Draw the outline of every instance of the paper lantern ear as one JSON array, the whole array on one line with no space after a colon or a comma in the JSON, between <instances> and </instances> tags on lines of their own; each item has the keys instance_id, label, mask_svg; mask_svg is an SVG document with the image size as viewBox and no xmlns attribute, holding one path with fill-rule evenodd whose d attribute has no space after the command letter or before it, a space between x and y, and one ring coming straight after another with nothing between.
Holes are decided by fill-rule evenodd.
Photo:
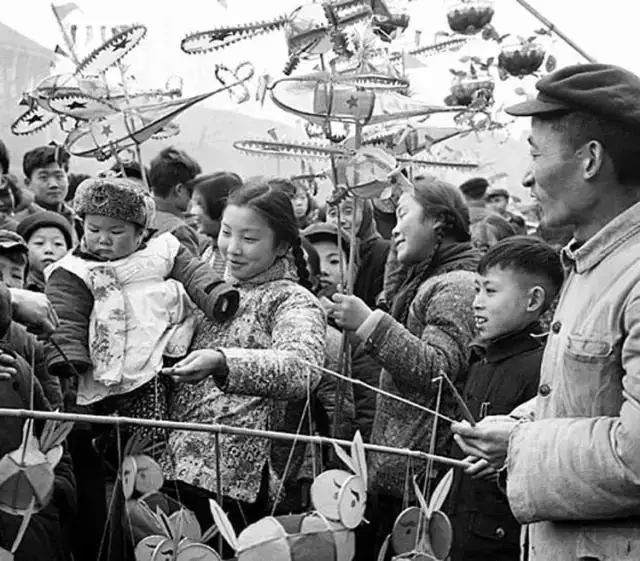
<instances>
[{"instance_id":1,"label":"paper lantern ear","mask_svg":"<svg viewBox=\"0 0 640 561\"><path fill-rule=\"evenodd\" d=\"M169 516L169 522L172 527L174 535L179 537L180 539L185 538L198 542L201 541L202 535L201 529L198 521L195 515L192 511L183 508L175 512Z\"/></svg>"},{"instance_id":2,"label":"paper lantern ear","mask_svg":"<svg viewBox=\"0 0 640 561\"><path fill-rule=\"evenodd\" d=\"M360 431L357 431L354 437L351 449L352 461L355 467L355 473L360 476L364 484L367 489L368 477L365 448L364 450L364 443Z\"/></svg>"},{"instance_id":3,"label":"paper lantern ear","mask_svg":"<svg viewBox=\"0 0 640 561\"><path fill-rule=\"evenodd\" d=\"M448 495L452 486L454 473L453 468L451 468L443 477L434 490L430 499L427 512L427 516L429 519L434 512L440 510Z\"/></svg>"},{"instance_id":4,"label":"paper lantern ear","mask_svg":"<svg viewBox=\"0 0 640 561\"><path fill-rule=\"evenodd\" d=\"M74 423L72 422L63 422L51 421L47 420L45 424L40 439L40 446L43 453L47 454L48 451L62 444L72 430Z\"/></svg>"},{"instance_id":5,"label":"paper lantern ear","mask_svg":"<svg viewBox=\"0 0 640 561\"><path fill-rule=\"evenodd\" d=\"M344 450L344 449L335 442L333 441L334 449L337 455L346 466L354 473L358 473L357 466L353 460Z\"/></svg>"},{"instance_id":6,"label":"paper lantern ear","mask_svg":"<svg viewBox=\"0 0 640 561\"><path fill-rule=\"evenodd\" d=\"M235 552L238 548L238 540L234 529L226 514L215 500L210 499L209 503L212 516L217 527L219 528L220 532L227 542Z\"/></svg>"},{"instance_id":7,"label":"paper lantern ear","mask_svg":"<svg viewBox=\"0 0 640 561\"><path fill-rule=\"evenodd\" d=\"M52 468L56 467L62 458L64 450L61 444L47 451L45 455Z\"/></svg>"}]
</instances>

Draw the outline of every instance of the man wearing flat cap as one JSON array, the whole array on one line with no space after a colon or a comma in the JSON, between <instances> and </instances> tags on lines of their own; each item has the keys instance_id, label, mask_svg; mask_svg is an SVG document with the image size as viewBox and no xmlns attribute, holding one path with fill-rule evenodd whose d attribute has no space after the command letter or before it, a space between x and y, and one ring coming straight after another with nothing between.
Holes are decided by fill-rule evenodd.
<instances>
[{"instance_id":1,"label":"man wearing flat cap","mask_svg":"<svg viewBox=\"0 0 640 561\"><path fill-rule=\"evenodd\" d=\"M508 114L533 118L529 142L533 163L523 182L541 206L543 227L573 226L573 240L562 250L567 276L549 334L542 364L538 396L508 416L488 416L474 427L463 422L453 425L456 440L466 453L479 458L467 472L478 473L498 469L506 482L508 499L515 517L527 526L529 561L625 561L640 560L640 202L640 78L621 68L601 63L566 67L539 80L537 98L507 109Z\"/></svg>"}]
</instances>

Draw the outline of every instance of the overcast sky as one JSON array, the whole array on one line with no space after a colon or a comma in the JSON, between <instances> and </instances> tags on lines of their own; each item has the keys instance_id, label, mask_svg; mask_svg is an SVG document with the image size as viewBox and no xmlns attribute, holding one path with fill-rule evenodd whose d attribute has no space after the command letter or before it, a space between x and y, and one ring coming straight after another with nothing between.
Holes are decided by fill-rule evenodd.
<instances>
[{"instance_id":1,"label":"overcast sky","mask_svg":"<svg viewBox=\"0 0 640 561\"><path fill-rule=\"evenodd\" d=\"M286 47L283 32L277 32L215 54L202 56L186 55L179 49L179 41L188 31L203 30L219 25L265 19L289 12L301 3L293 0L227 0L228 8L213 0L182 0L175 2L140 0L75 0L81 11L71 17L80 25L121 25L138 22L148 26L148 35L127 61L142 87L161 87L170 75L181 75L188 94L214 89L217 84L212 70L218 61L231 66L250 59L259 73L279 74L286 59ZM590 0L529 0L536 8L598 60L620 64L640 73L640 61L637 56L637 18L629 12L635 3L628 0L609 0L605 2ZM48 2L44 0L19 0L1 13L0 20L47 47L52 47L62 41ZM416 30L421 30L423 44L429 43L437 30L447 30L446 7L452 3L445 0L390 0L389 4L406 9L411 16L411 25L405 36L405 42L412 43ZM428 59L428 66L414 71L410 75L416 96L428 101L441 100L450 83L448 68L457 65L459 54ZM500 33L528 34L542 25L513 0L496 0L494 24ZM516 101L518 97L512 91L519 86L532 91L533 80L518 81L514 79L500 85L500 104ZM582 61L581 57L558 40L549 46L563 64ZM242 105L241 110L274 118L282 112L271 106L261 108L255 103ZM497 48L494 44L480 41L466 48L471 53L491 54ZM208 102L217 107L233 107L226 96L216 96Z\"/></svg>"}]
</instances>

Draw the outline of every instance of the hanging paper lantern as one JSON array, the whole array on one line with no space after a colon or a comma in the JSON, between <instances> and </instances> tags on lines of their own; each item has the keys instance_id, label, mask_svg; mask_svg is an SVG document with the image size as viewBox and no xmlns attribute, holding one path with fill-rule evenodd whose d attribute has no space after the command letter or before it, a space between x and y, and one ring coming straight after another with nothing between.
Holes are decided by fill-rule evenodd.
<instances>
[{"instance_id":1,"label":"hanging paper lantern","mask_svg":"<svg viewBox=\"0 0 640 561\"><path fill-rule=\"evenodd\" d=\"M451 3L447 13L447 17L450 28L454 31L466 35L472 35L478 33L484 27L491 22L494 13L493 2L490 0L458 0Z\"/></svg>"},{"instance_id":2,"label":"hanging paper lantern","mask_svg":"<svg viewBox=\"0 0 640 561\"><path fill-rule=\"evenodd\" d=\"M538 42L534 40L524 40L505 44L502 48L498 58L498 62L499 68L504 70L509 75L520 78L534 73L539 70L543 63L546 53L544 47Z\"/></svg>"},{"instance_id":3,"label":"hanging paper lantern","mask_svg":"<svg viewBox=\"0 0 640 561\"><path fill-rule=\"evenodd\" d=\"M471 76L456 77L452 83L450 96L444 100L449 105L468 106L477 100L478 96L483 95L488 100L492 98L495 87L495 84L492 77L488 74L478 74Z\"/></svg>"}]
</instances>

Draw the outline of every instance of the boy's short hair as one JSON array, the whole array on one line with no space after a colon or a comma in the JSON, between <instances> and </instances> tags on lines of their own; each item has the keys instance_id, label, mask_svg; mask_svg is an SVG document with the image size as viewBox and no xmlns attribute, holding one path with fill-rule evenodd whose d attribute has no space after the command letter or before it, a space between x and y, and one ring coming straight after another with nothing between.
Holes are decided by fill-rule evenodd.
<instances>
[{"instance_id":1,"label":"boy's short hair","mask_svg":"<svg viewBox=\"0 0 640 561\"><path fill-rule=\"evenodd\" d=\"M31 178L33 172L37 169L43 168L53 163L57 163L65 172L68 172L70 155L63 147L47 145L35 148L25 153L23 157L23 171L26 178Z\"/></svg>"},{"instance_id":2,"label":"boy's short hair","mask_svg":"<svg viewBox=\"0 0 640 561\"><path fill-rule=\"evenodd\" d=\"M477 269L478 274L484 275L490 268L498 268L532 276L543 281L547 293L545 307L549 306L556 296L564 280L564 272L559 254L548 244L541 239L525 236L513 236L499 242L488 250L486 254L480 259Z\"/></svg>"},{"instance_id":3,"label":"boy's short hair","mask_svg":"<svg viewBox=\"0 0 640 561\"><path fill-rule=\"evenodd\" d=\"M185 152L172 147L169 147L162 150L151 162L149 172L149 181L154 194L164 198L170 194L172 188L180 184L185 184L202 172L199 164Z\"/></svg>"}]
</instances>

